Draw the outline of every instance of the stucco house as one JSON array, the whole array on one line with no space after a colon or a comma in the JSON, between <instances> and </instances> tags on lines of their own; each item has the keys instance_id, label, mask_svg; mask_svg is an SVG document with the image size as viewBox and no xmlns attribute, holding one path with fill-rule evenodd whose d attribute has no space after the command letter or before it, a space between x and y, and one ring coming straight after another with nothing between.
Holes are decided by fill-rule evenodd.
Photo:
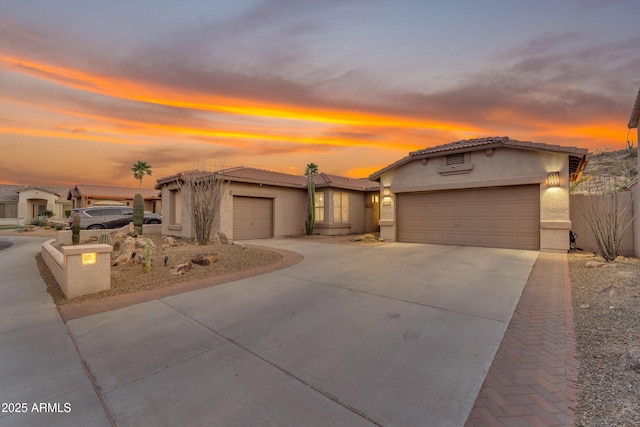
<instances>
[{"instance_id":1,"label":"stucco house","mask_svg":"<svg viewBox=\"0 0 640 427\"><path fill-rule=\"evenodd\" d=\"M71 207L75 208L101 206L133 206L133 199L137 193L142 194L144 201L144 210L148 212L159 213L161 210L161 198L158 190L146 188L122 187L114 186L86 184L76 184L69 192L68 198L71 202Z\"/></svg>"},{"instance_id":2,"label":"stucco house","mask_svg":"<svg viewBox=\"0 0 640 427\"><path fill-rule=\"evenodd\" d=\"M316 188L316 234L332 235L380 231L381 237L389 241L480 246L551 251L568 251L571 225L569 214L569 183L578 180L589 158L587 149L512 140L507 137L493 137L464 140L416 151L373 174L367 179L355 179L320 173L313 178ZM234 240L304 235L307 206L307 177L238 166L209 174L229 181L214 228L221 231ZM184 172L157 180L156 189L161 191L163 203L163 234L186 237L194 235L183 200L185 196L179 189Z\"/></svg>"},{"instance_id":3,"label":"stucco house","mask_svg":"<svg viewBox=\"0 0 640 427\"><path fill-rule=\"evenodd\" d=\"M53 219L61 219L65 218L65 211L69 209L69 204L67 201L67 190L62 188L56 188L12 185L0 185L0 225L27 225L37 218L46 210L53 212Z\"/></svg>"},{"instance_id":4,"label":"stucco house","mask_svg":"<svg viewBox=\"0 0 640 427\"><path fill-rule=\"evenodd\" d=\"M416 151L371 175L371 179L380 182L381 191L380 226L381 237L392 241L510 248L549 251L566 251L569 247L569 183L578 180L588 161L588 149L512 140L507 137L490 137L464 140Z\"/></svg>"},{"instance_id":5,"label":"stucco house","mask_svg":"<svg viewBox=\"0 0 640 427\"><path fill-rule=\"evenodd\" d=\"M235 167L206 174L212 179L223 179L229 183L216 216L215 231L223 231L230 239L238 240L304 235L307 209L307 177L246 167ZM377 231L379 192L379 183L365 179L355 179L321 173L314 176L316 192L316 212L315 233L331 235ZM188 195L179 189L185 174L194 173L189 171L158 179L155 187L162 195L163 234L184 237L193 237L195 233L183 202Z\"/></svg>"}]
</instances>

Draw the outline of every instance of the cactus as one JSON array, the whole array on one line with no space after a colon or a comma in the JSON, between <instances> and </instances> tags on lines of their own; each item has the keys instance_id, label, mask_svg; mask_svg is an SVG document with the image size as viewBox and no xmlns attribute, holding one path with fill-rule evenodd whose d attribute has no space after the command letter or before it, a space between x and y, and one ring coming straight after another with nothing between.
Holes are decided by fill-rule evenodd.
<instances>
[{"instance_id":1,"label":"cactus","mask_svg":"<svg viewBox=\"0 0 640 427\"><path fill-rule=\"evenodd\" d=\"M145 248L143 261L142 264L143 269L145 273L149 273L151 271L152 265L152 249L151 242L147 241Z\"/></svg>"},{"instance_id":2,"label":"cactus","mask_svg":"<svg viewBox=\"0 0 640 427\"><path fill-rule=\"evenodd\" d=\"M306 235L312 235L313 233L315 222L315 187L314 183L309 175L308 182L308 206L307 219L305 223L306 231Z\"/></svg>"},{"instance_id":3,"label":"cactus","mask_svg":"<svg viewBox=\"0 0 640 427\"><path fill-rule=\"evenodd\" d=\"M98 241L99 244L107 244L112 246L112 240L111 235L107 233L104 233L100 235Z\"/></svg>"},{"instance_id":4,"label":"cactus","mask_svg":"<svg viewBox=\"0 0 640 427\"><path fill-rule=\"evenodd\" d=\"M80 242L80 232L81 220L81 216L79 213L75 213L72 218L72 241L73 245L78 245Z\"/></svg>"},{"instance_id":5,"label":"cactus","mask_svg":"<svg viewBox=\"0 0 640 427\"><path fill-rule=\"evenodd\" d=\"M144 220L144 203L142 195L138 193L134 195L133 206L133 221L134 227L136 231L139 235L142 235L142 227Z\"/></svg>"}]
</instances>

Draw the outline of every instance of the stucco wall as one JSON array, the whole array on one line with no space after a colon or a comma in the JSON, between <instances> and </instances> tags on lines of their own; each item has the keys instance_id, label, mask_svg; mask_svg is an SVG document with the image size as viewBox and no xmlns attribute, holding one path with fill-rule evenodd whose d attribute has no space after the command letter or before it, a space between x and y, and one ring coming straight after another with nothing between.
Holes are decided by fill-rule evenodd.
<instances>
[{"instance_id":1,"label":"stucco wall","mask_svg":"<svg viewBox=\"0 0 640 427\"><path fill-rule=\"evenodd\" d=\"M233 196L258 197L269 198L273 200L273 231L274 237L298 236L304 234L307 209L307 193L306 189L272 186L246 183L232 182L226 192L222 205L218 226L229 238L233 240Z\"/></svg>"},{"instance_id":2,"label":"stucco wall","mask_svg":"<svg viewBox=\"0 0 640 427\"><path fill-rule=\"evenodd\" d=\"M380 177L381 191L381 206L380 219L381 237L391 241L396 239L395 209L395 194L405 192L428 191L533 184L540 184L540 219L541 223L540 250L559 251L567 250L569 245L567 236L571 225L569 215L569 176L567 155L559 153L507 148L499 148L466 153L465 164L473 164L473 169L463 168L465 173L456 173L454 166L448 172L445 167L445 156L413 161L388 172ZM548 172L560 171L560 187L550 188L546 183ZM384 187L390 187L391 193L390 197L384 197Z\"/></svg>"},{"instance_id":3,"label":"stucco wall","mask_svg":"<svg viewBox=\"0 0 640 427\"><path fill-rule=\"evenodd\" d=\"M572 195L570 199L571 211L572 231L577 234L577 247L586 251L593 252L597 252L597 246L592 232L584 215L590 213L592 201L598 208L603 202L608 206L612 206L612 199L611 195L604 196L598 195L589 196L587 195ZM632 192L627 191L618 193L618 202L619 222L621 229L627 228L620 245L620 255L633 256L635 243L634 242L634 229L637 228L633 225Z\"/></svg>"}]
</instances>

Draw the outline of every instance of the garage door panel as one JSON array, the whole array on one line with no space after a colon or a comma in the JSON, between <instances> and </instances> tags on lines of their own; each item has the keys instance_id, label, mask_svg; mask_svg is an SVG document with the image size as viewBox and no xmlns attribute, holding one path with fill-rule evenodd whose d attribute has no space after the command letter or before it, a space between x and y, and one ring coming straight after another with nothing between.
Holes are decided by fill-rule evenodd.
<instances>
[{"instance_id":1,"label":"garage door panel","mask_svg":"<svg viewBox=\"0 0 640 427\"><path fill-rule=\"evenodd\" d=\"M397 198L397 240L406 242L451 244L462 245L529 249L539 249L539 185L527 185L525 186L504 187L420 193L399 194Z\"/></svg>"},{"instance_id":2,"label":"garage door panel","mask_svg":"<svg viewBox=\"0 0 640 427\"><path fill-rule=\"evenodd\" d=\"M273 199L267 198L233 196L233 236L234 240L239 240L269 238L273 237Z\"/></svg>"}]
</instances>

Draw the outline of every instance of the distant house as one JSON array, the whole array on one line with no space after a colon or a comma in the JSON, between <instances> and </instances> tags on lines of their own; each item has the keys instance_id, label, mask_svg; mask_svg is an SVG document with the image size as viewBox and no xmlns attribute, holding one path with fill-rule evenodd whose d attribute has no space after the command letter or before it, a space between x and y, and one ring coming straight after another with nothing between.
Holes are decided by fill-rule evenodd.
<instances>
[{"instance_id":1,"label":"distant house","mask_svg":"<svg viewBox=\"0 0 640 427\"><path fill-rule=\"evenodd\" d=\"M215 231L223 231L230 239L239 240L304 235L307 215L307 177L245 167L236 167L206 174L212 179L223 179L230 182L216 217ZM379 183L365 179L356 179L321 173L314 176L316 192L316 215L315 234L332 235L377 231L378 221ZM187 171L157 180L156 189L161 191L163 214L162 234L191 238L195 235L184 201L187 196L180 191L180 185Z\"/></svg>"},{"instance_id":2,"label":"distant house","mask_svg":"<svg viewBox=\"0 0 640 427\"><path fill-rule=\"evenodd\" d=\"M40 216L46 210L53 212L54 216L51 219L62 219L66 218L65 211L70 210L70 205L67 201L68 189L57 187L37 187L17 185L0 185L0 225L27 225Z\"/></svg>"},{"instance_id":3,"label":"distant house","mask_svg":"<svg viewBox=\"0 0 640 427\"><path fill-rule=\"evenodd\" d=\"M137 193L142 194L145 204L144 211L158 213L161 211L161 202L160 191L153 189L129 187L122 187L102 185L82 184L76 184L69 192L68 198L71 203L71 208L89 207L98 206L133 206L133 199Z\"/></svg>"}]
</instances>

